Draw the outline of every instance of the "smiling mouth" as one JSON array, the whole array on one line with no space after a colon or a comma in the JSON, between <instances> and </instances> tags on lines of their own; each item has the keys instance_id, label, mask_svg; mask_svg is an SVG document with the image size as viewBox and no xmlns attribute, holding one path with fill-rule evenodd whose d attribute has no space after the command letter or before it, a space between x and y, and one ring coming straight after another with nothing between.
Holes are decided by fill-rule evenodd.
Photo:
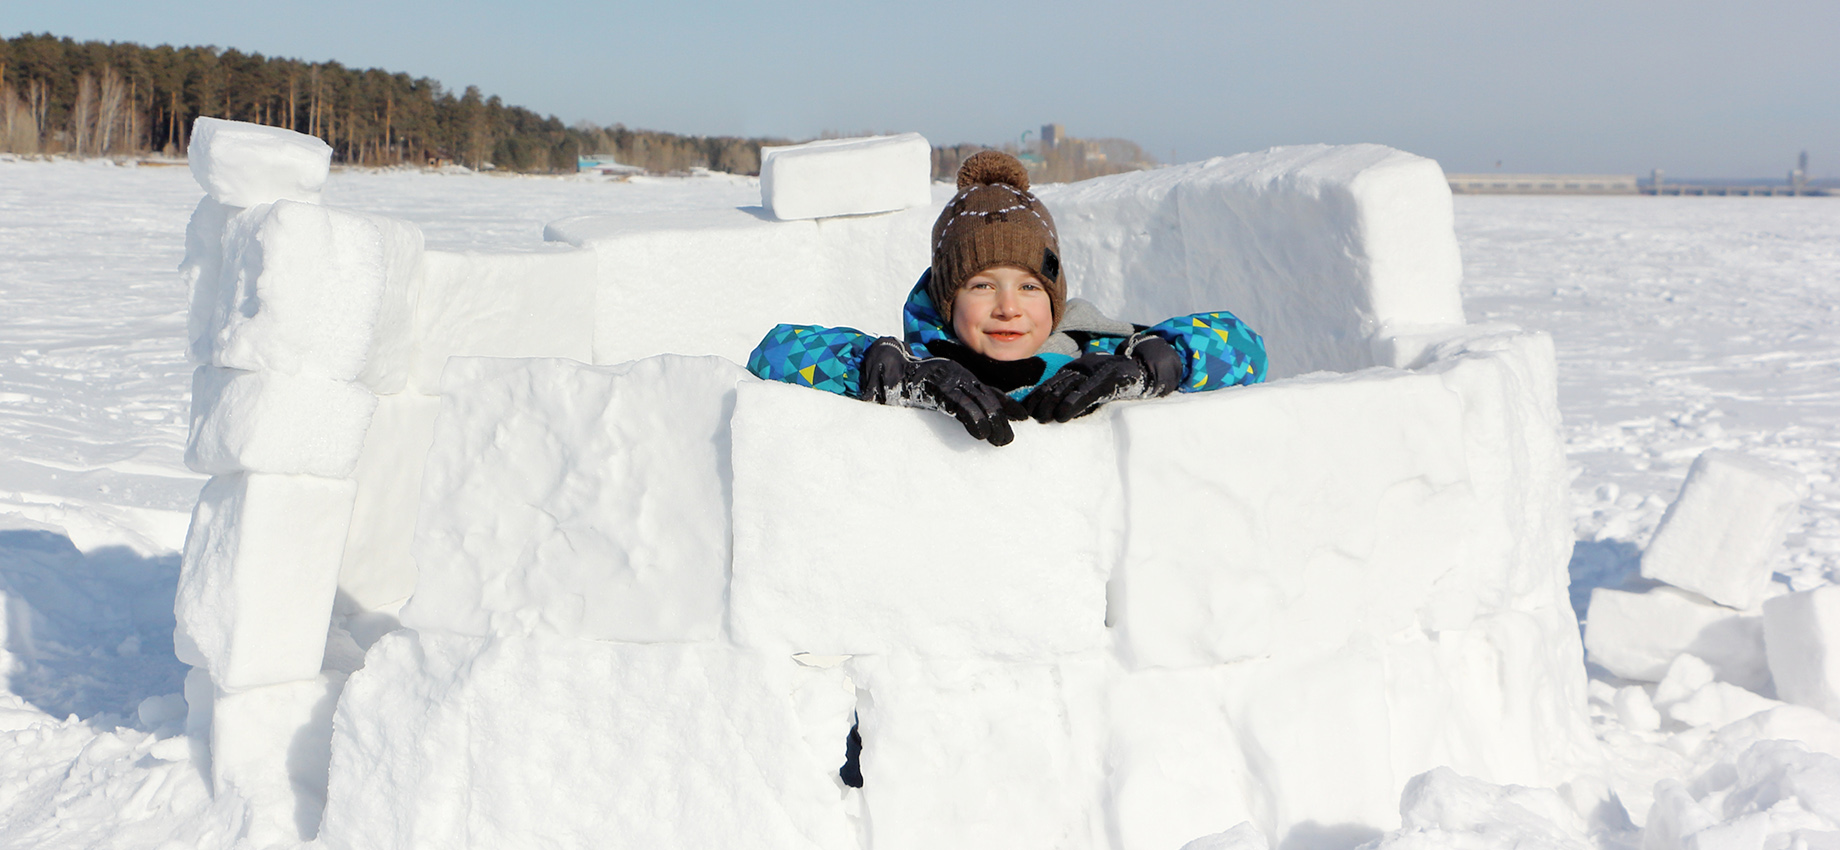
<instances>
[{"instance_id":1,"label":"smiling mouth","mask_svg":"<svg viewBox=\"0 0 1840 850\"><path fill-rule=\"evenodd\" d=\"M987 331L986 335L996 340L1006 342L1012 342L1021 338L1026 334L1018 331Z\"/></svg>"}]
</instances>

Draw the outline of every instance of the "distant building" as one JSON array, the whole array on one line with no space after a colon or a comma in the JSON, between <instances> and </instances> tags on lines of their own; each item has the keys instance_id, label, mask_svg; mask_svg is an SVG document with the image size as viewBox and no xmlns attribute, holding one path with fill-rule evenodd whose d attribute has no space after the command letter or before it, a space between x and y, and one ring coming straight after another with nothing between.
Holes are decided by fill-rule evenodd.
<instances>
[{"instance_id":1,"label":"distant building","mask_svg":"<svg viewBox=\"0 0 1840 850\"><path fill-rule=\"evenodd\" d=\"M1066 138L1064 125L1057 124L1046 124L1042 126L1040 136L1041 144L1044 150L1052 150L1058 147Z\"/></svg>"},{"instance_id":2,"label":"distant building","mask_svg":"<svg viewBox=\"0 0 1840 850\"><path fill-rule=\"evenodd\" d=\"M616 161L612 155L587 155L578 157L578 173L591 171L610 176L629 176L639 174L643 174L645 170L641 167L621 164Z\"/></svg>"},{"instance_id":3,"label":"distant building","mask_svg":"<svg viewBox=\"0 0 1840 850\"><path fill-rule=\"evenodd\" d=\"M1635 194L1639 191L1637 175L1593 174L1520 174L1487 173L1483 174L1446 174L1452 193L1467 194Z\"/></svg>"}]
</instances>

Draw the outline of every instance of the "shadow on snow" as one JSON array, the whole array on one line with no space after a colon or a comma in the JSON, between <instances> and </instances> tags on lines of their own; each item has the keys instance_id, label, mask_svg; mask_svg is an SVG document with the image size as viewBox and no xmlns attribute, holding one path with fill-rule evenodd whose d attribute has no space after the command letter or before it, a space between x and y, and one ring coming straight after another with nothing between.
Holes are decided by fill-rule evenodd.
<instances>
[{"instance_id":1,"label":"shadow on snow","mask_svg":"<svg viewBox=\"0 0 1840 850\"><path fill-rule=\"evenodd\" d=\"M187 667L176 659L173 647L173 606L180 562L179 554L146 558L125 547L104 547L88 553L80 552L66 536L43 530L0 531L0 630L5 640L0 669L7 674L9 691L56 718L74 714L85 720L106 712L130 719L141 699L181 691Z\"/></svg>"}]
</instances>

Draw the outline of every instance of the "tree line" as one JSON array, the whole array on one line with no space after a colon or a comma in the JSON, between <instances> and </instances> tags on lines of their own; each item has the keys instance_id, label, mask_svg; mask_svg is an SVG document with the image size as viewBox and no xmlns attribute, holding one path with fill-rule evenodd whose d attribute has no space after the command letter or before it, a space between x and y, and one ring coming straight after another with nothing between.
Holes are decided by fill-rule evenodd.
<instances>
[{"instance_id":1,"label":"tree line","mask_svg":"<svg viewBox=\"0 0 1840 850\"><path fill-rule=\"evenodd\" d=\"M150 47L124 42L76 41L47 34L26 34L0 41L0 152L89 156L183 154L195 118L209 116L287 128L326 140L339 163L370 166L459 164L471 168L540 173L574 173L581 155L606 155L653 173L681 173L697 167L739 174L758 174L761 146L793 143L783 139L685 135L580 122L572 126L483 94L474 85L456 93L434 79L376 69L352 69L335 62L308 62L213 47ZM1074 180L1144 165L1142 152L1123 140L1100 140L1127 145L1134 156L1094 156L1098 148L1074 145L1024 158L1039 181ZM962 160L986 146L963 144L933 148L933 178L952 181Z\"/></svg>"},{"instance_id":2,"label":"tree line","mask_svg":"<svg viewBox=\"0 0 1840 850\"><path fill-rule=\"evenodd\" d=\"M784 140L697 136L564 122L484 95L474 85L455 93L434 79L376 69L348 68L337 62L308 62L213 47L147 47L132 43L79 42L46 34L26 34L0 41L0 151L27 154L109 155L182 154L195 118L209 116L283 127L320 138L332 146L336 162L361 165L431 165L447 163L524 172L574 172L581 154L603 154L659 174L699 167L739 173L757 173L761 144L786 144Z\"/></svg>"}]
</instances>

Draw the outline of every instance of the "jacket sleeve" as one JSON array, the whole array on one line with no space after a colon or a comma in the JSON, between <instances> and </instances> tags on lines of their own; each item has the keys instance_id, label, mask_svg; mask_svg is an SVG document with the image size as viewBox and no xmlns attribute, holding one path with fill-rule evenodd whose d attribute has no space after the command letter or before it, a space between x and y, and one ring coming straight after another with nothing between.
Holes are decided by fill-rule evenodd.
<instances>
[{"instance_id":1,"label":"jacket sleeve","mask_svg":"<svg viewBox=\"0 0 1840 850\"><path fill-rule=\"evenodd\" d=\"M1213 390L1221 387L1259 383L1265 379L1268 358L1262 338L1231 313L1220 311L1176 317L1150 327L1145 332L1162 338L1175 347L1184 360L1185 368L1179 392L1191 392Z\"/></svg>"},{"instance_id":2,"label":"jacket sleeve","mask_svg":"<svg viewBox=\"0 0 1840 850\"><path fill-rule=\"evenodd\" d=\"M865 352L877 338L852 328L829 328L820 326L780 324L773 328L753 350L747 364L748 371L760 378L815 388L855 398L860 398L861 366Z\"/></svg>"}]
</instances>

